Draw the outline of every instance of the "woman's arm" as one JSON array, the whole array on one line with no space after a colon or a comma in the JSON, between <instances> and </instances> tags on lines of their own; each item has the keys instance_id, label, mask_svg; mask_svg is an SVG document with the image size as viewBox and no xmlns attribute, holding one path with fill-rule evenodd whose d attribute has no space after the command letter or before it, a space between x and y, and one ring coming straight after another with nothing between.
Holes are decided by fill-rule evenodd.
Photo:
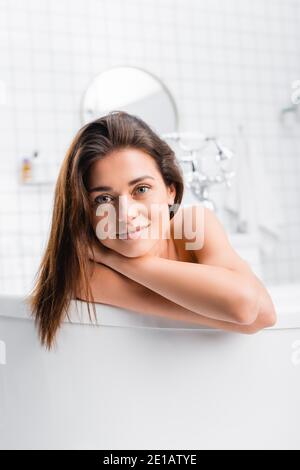
<instances>
[{"instance_id":1,"label":"woman's arm","mask_svg":"<svg viewBox=\"0 0 300 470\"><path fill-rule=\"evenodd\" d=\"M222 322L240 325L248 332L250 330L254 332L261 328L274 325L276 321L276 315L273 303L267 291L245 261L239 257L229 244L225 231L215 215L206 209L205 240L204 247L194 253L200 264L169 260L164 258L149 256L130 258L121 255L111 250L101 250L98 257L102 263L116 272L168 300L173 304L181 307L200 316L205 325L219 328L228 329ZM212 324L209 320L221 322ZM143 301L149 301L149 297L145 297Z\"/></svg>"},{"instance_id":2,"label":"woman's arm","mask_svg":"<svg viewBox=\"0 0 300 470\"><path fill-rule=\"evenodd\" d=\"M255 322L251 325L241 325L230 322L215 320L191 311L177 304L154 292L146 287L131 280L125 276L102 264L90 262L91 271L90 284L95 302L114 306L131 310L137 313L142 314L157 316L173 320L215 328L231 332L247 334L252 334L269 325L267 319L263 314L263 309ZM87 300L79 290L76 297L84 301Z\"/></svg>"},{"instance_id":3,"label":"woman's arm","mask_svg":"<svg viewBox=\"0 0 300 470\"><path fill-rule=\"evenodd\" d=\"M110 261L110 267L121 274L188 310L215 320L219 320L241 324L249 324L254 322L257 317L259 309L259 297L258 292L243 274L222 267L205 265L171 260L153 256L144 256L136 258L127 258L118 254L112 254Z\"/></svg>"}]
</instances>

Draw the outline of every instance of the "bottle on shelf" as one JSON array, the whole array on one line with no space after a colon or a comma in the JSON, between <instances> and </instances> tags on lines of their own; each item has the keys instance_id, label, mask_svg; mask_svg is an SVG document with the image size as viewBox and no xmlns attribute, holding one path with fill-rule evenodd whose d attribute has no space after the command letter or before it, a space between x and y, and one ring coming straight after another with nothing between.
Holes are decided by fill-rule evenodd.
<instances>
[{"instance_id":1,"label":"bottle on shelf","mask_svg":"<svg viewBox=\"0 0 300 470\"><path fill-rule=\"evenodd\" d=\"M32 181L32 166L31 162L29 158L25 157L22 161L21 174L21 181L24 183L31 181Z\"/></svg>"},{"instance_id":2,"label":"bottle on shelf","mask_svg":"<svg viewBox=\"0 0 300 470\"><path fill-rule=\"evenodd\" d=\"M49 176L49 168L46 170L45 160L39 156L39 152L35 149L31 157L25 157L22 159L21 176L21 183L25 185L32 186L46 186L44 185L51 186L54 184L54 181L51 174Z\"/></svg>"}]
</instances>

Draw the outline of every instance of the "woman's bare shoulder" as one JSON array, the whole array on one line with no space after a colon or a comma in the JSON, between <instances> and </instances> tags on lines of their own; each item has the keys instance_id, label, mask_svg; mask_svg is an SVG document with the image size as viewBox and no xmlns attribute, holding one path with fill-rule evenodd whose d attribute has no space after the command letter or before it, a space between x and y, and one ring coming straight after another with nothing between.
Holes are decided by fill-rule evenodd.
<instances>
[{"instance_id":1,"label":"woman's bare shoulder","mask_svg":"<svg viewBox=\"0 0 300 470\"><path fill-rule=\"evenodd\" d=\"M178 254L178 258L180 261L193 262L199 262L195 255L195 249L200 248L196 244L197 238L200 238L200 244L203 237L201 235L203 228L204 210L204 206L195 204L196 205L182 206L179 208L174 216L171 220L171 235L175 244ZM191 236L190 229L197 232L195 236Z\"/></svg>"}]
</instances>

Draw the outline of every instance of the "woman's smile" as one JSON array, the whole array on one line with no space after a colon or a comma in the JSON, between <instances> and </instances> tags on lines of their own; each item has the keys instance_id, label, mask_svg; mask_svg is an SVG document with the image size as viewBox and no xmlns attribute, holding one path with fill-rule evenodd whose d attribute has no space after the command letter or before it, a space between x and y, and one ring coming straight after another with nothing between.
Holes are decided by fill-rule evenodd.
<instances>
[{"instance_id":1,"label":"woman's smile","mask_svg":"<svg viewBox=\"0 0 300 470\"><path fill-rule=\"evenodd\" d=\"M141 228L139 225L135 231L127 232L122 234L118 234L117 237L118 239L125 240L135 240L139 239L142 235L143 231L150 226L150 222L147 226Z\"/></svg>"}]
</instances>

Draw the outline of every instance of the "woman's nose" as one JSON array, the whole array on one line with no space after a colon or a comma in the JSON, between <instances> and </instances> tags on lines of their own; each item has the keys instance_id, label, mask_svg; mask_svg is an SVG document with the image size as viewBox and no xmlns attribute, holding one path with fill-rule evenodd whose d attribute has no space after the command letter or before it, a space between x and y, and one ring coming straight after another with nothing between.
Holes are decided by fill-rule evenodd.
<instances>
[{"instance_id":1,"label":"woman's nose","mask_svg":"<svg viewBox=\"0 0 300 470\"><path fill-rule=\"evenodd\" d=\"M118 218L119 222L127 223L131 220L137 217L138 213L138 206L136 202L132 201L128 201L128 200L127 196L120 196L119 198L118 211Z\"/></svg>"}]
</instances>

